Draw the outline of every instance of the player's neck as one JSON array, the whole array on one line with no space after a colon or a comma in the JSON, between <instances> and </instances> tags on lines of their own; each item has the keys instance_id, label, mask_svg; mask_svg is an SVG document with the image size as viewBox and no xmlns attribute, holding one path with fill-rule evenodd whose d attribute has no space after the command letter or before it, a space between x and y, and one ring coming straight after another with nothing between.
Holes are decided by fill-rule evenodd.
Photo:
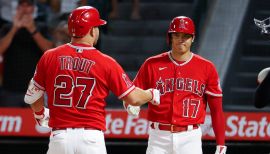
<instances>
[{"instance_id":1,"label":"player's neck","mask_svg":"<svg viewBox=\"0 0 270 154\"><path fill-rule=\"evenodd\" d=\"M71 43L80 44L86 45L93 46L94 42L93 44L94 41L88 39L82 38L72 38L71 41Z\"/></svg>"},{"instance_id":2,"label":"player's neck","mask_svg":"<svg viewBox=\"0 0 270 154\"><path fill-rule=\"evenodd\" d=\"M86 42L80 41L71 41L71 44L80 44L90 46L92 47L93 45L93 43Z\"/></svg>"},{"instance_id":3,"label":"player's neck","mask_svg":"<svg viewBox=\"0 0 270 154\"><path fill-rule=\"evenodd\" d=\"M189 60L192 55L191 51L183 52L178 52L172 51L171 54L172 58L176 60L177 61L185 61Z\"/></svg>"}]
</instances>

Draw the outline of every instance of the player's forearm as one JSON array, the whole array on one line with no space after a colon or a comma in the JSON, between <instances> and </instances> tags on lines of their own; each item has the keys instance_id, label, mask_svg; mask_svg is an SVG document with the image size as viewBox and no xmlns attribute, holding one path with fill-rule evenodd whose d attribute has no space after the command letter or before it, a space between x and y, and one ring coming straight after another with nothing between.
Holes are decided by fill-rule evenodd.
<instances>
[{"instance_id":1,"label":"player's forearm","mask_svg":"<svg viewBox=\"0 0 270 154\"><path fill-rule=\"evenodd\" d=\"M32 104L30 104L31 108L32 108L33 112L37 112L41 111L44 107L44 97L43 96L40 98Z\"/></svg>"},{"instance_id":2,"label":"player's forearm","mask_svg":"<svg viewBox=\"0 0 270 154\"><path fill-rule=\"evenodd\" d=\"M15 29L17 28L13 28L7 33L8 34L4 36L0 41L0 54L3 54L7 49L10 45L14 36L15 35L17 30Z\"/></svg>"},{"instance_id":3,"label":"player's forearm","mask_svg":"<svg viewBox=\"0 0 270 154\"><path fill-rule=\"evenodd\" d=\"M216 141L217 145L225 145L225 119L222 107L222 97L218 97L208 96L207 98L211 114L212 122L213 129L216 137Z\"/></svg>"},{"instance_id":4,"label":"player's forearm","mask_svg":"<svg viewBox=\"0 0 270 154\"><path fill-rule=\"evenodd\" d=\"M213 128L216 138L216 144L219 145L225 145L225 120L223 112L218 112L220 113L211 113L212 120L212 124Z\"/></svg>"},{"instance_id":5,"label":"player's forearm","mask_svg":"<svg viewBox=\"0 0 270 154\"><path fill-rule=\"evenodd\" d=\"M122 99L126 102L126 103L134 106L139 106L144 104L150 101L151 99L152 101L152 94L150 90L143 90L139 88L136 87L136 89L132 91L129 95Z\"/></svg>"},{"instance_id":6,"label":"player's forearm","mask_svg":"<svg viewBox=\"0 0 270 154\"><path fill-rule=\"evenodd\" d=\"M39 47L43 52L47 50L52 48L54 45L52 41L50 41L44 37L42 36L40 32L37 32L37 33L33 35L33 37Z\"/></svg>"}]
</instances>

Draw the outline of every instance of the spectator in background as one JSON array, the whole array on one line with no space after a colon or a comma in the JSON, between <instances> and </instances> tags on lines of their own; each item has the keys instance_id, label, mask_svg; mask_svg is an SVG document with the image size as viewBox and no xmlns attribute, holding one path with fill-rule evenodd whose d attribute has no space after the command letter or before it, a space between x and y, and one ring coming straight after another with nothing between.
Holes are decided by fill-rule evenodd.
<instances>
[{"instance_id":1,"label":"spectator in background","mask_svg":"<svg viewBox=\"0 0 270 154\"><path fill-rule=\"evenodd\" d=\"M53 40L56 46L62 45L66 43L70 42L70 37L68 32L67 23L65 21L61 21L61 23L60 21L54 30L53 28L53 35L52 33L53 39Z\"/></svg>"},{"instance_id":2,"label":"spectator in background","mask_svg":"<svg viewBox=\"0 0 270 154\"><path fill-rule=\"evenodd\" d=\"M35 0L36 5L37 9L37 18L35 18L35 20L44 22L48 23L50 22L49 20L51 16L50 16L52 11L49 1L50 0Z\"/></svg>"},{"instance_id":3,"label":"spectator in background","mask_svg":"<svg viewBox=\"0 0 270 154\"><path fill-rule=\"evenodd\" d=\"M0 29L2 25L8 22L12 22L13 18L13 16L15 16L17 4L18 4L18 0L0 0ZM51 11L52 12L49 5L48 0L34 0L35 3L33 16L35 20L35 21L44 22L48 22L50 16L49 16Z\"/></svg>"},{"instance_id":4,"label":"spectator in background","mask_svg":"<svg viewBox=\"0 0 270 154\"><path fill-rule=\"evenodd\" d=\"M78 7L78 6L87 5L87 0L50 0L52 1L46 0L40 0L38 1L43 1L43 3L48 3L48 6L49 4L51 10L50 13L50 17L49 22L52 32L53 40L56 45L57 46L70 42L70 37L68 33L67 24L67 22L66 22L71 11Z\"/></svg>"},{"instance_id":5,"label":"spectator in background","mask_svg":"<svg viewBox=\"0 0 270 154\"><path fill-rule=\"evenodd\" d=\"M0 30L0 54L4 56L3 67L3 89L0 95L0 106L17 107L21 107L26 106L24 102L24 93L27 88L28 83L32 76L32 72L35 70L35 66L43 53L45 51L53 47L53 43L48 39L48 33L46 25L41 23L35 22L34 18L35 8L34 0L18 0L15 16L14 15L12 23L8 23L2 26Z\"/></svg>"},{"instance_id":6,"label":"spectator in background","mask_svg":"<svg viewBox=\"0 0 270 154\"><path fill-rule=\"evenodd\" d=\"M133 20L137 20L141 19L141 18L139 10L139 0L133 0L132 10L130 18ZM110 12L109 17L111 19L115 19L119 18L118 0L111 0L112 11Z\"/></svg>"},{"instance_id":7,"label":"spectator in background","mask_svg":"<svg viewBox=\"0 0 270 154\"><path fill-rule=\"evenodd\" d=\"M49 4L52 10L53 14L57 19L58 17L58 20L62 20L66 21L71 11L79 6L86 5L87 5L87 0L52 0L48 2L50 3ZM54 18L53 16L52 18Z\"/></svg>"}]
</instances>

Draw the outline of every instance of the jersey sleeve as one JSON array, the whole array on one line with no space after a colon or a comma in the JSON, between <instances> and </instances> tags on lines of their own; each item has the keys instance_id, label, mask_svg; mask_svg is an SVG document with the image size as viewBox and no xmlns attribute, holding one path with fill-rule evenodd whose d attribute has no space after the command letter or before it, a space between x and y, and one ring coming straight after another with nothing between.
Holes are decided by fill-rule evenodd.
<instances>
[{"instance_id":1,"label":"jersey sleeve","mask_svg":"<svg viewBox=\"0 0 270 154\"><path fill-rule=\"evenodd\" d=\"M46 67L45 60L45 55L43 55L39 61L36 67L36 69L34 74L33 79L35 86L36 86L45 91L45 78L46 76L45 71L46 73L45 68L46 68L45 65Z\"/></svg>"},{"instance_id":2,"label":"jersey sleeve","mask_svg":"<svg viewBox=\"0 0 270 154\"><path fill-rule=\"evenodd\" d=\"M216 69L213 64L211 64L208 70L208 79L206 87L205 93L209 95L218 97L222 97L222 90L220 86L220 82L218 74L216 70Z\"/></svg>"},{"instance_id":3,"label":"jersey sleeve","mask_svg":"<svg viewBox=\"0 0 270 154\"><path fill-rule=\"evenodd\" d=\"M216 141L217 145L225 145L225 119L222 107L222 97L215 97L208 95L207 98L208 103L210 110L212 120L212 124L214 132L216 137Z\"/></svg>"},{"instance_id":4,"label":"jersey sleeve","mask_svg":"<svg viewBox=\"0 0 270 154\"><path fill-rule=\"evenodd\" d=\"M107 81L111 84L109 84L110 90L119 98L117 99L121 99L127 95L132 91L136 88L135 87L128 76L124 71L120 65L116 62L114 61L111 66L109 81Z\"/></svg>"},{"instance_id":5,"label":"jersey sleeve","mask_svg":"<svg viewBox=\"0 0 270 154\"><path fill-rule=\"evenodd\" d=\"M148 66L147 60L141 67L138 72L136 76L133 81L133 82L135 86L140 88L143 89L147 89L149 88L147 84L149 83L149 81L147 82L145 81L149 79L148 74L149 72L150 74L150 69L149 71L147 66Z\"/></svg>"}]
</instances>

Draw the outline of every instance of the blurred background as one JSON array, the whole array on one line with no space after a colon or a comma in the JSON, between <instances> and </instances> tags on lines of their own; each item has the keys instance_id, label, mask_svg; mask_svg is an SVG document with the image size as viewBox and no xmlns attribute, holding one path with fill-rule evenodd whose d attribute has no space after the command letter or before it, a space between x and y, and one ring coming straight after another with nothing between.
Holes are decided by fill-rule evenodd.
<instances>
[{"instance_id":1,"label":"blurred background","mask_svg":"<svg viewBox=\"0 0 270 154\"><path fill-rule=\"evenodd\" d=\"M11 112L15 112L14 108L24 109L28 108L22 100L29 81L33 74L37 62L45 49L69 42L67 30L67 18L71 10L82 5L90 5L96 7L100 12L102 18L109 22L106 26L101 27L100 39L97 48L116 59L133 80L140 66L148 57L168 50L169 48L166 42L166 35L170 21L176 16L188 16L194 20L196 27L195 41L192 47L192 51L214 62L219 73L223 90L223 103L224 111L230 113L227 117L234 115L240 115L244 120L239 120L239 132L242 124L243 130L251 132L251 136L239 134L236 138L228 136L228 154L237 154L241 153L250 154L270 154L270 110L269 106L262 109L256 109L253 102L255 90L257 86L257 75L262 69L270 66L270 37L262 34L260 29L254 25L254 18L261 20L270 17L270 0L265 0L138 0L0 0L0 129L0 154L23 154L28 153L45 154L48 147L48 136L28 135L5 132L6 124L3 117L8 116ZM147 138L126 137L120 138L109 136L106 140L108 154L120 154L124 153L145 154L147 143ZM17 6L24 1L28 2L33 8L28 28L17 29L13 27L16 23ZM107 110L123 110L122 103L111 93L107 100ZM215 140L203 139L203 145L204 153L215 153ZM34 39L35 32L31 31L29 27L34 26L44 39L43 41ZM261 115L254 120L250 120L254 114ZM228 127L227 131L232 132L233 127ZM259 130L253 134L254 129ZM30 116L28 120L34 120ZM254 121L257 122L255 127Z\"/></svg>"}]
</instances>

